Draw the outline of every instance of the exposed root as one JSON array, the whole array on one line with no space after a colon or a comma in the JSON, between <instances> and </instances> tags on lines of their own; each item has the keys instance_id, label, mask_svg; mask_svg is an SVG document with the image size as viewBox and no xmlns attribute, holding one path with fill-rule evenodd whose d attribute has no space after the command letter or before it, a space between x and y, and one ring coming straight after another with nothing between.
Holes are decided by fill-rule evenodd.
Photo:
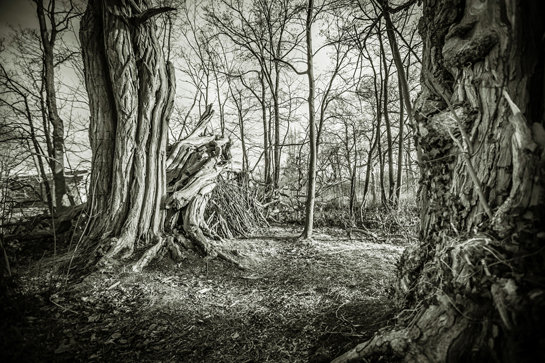
<instances>
[{"instance_id":1,"label":"exposed root","mask_svg":"<svg viewBox=\"0 0 545 363\"><path fill-rule=\"evenodd\" d=\"M148 249L144 255L140 258L138 262L133 265L132 270L135 272L139 272L153 260L157 256L159 252L167 243L168 238L161 237L157 237L157 243L152 247Z\"/></svg>"},{"instance_id":2,"label":"exposed root","mask_svg":"<svg viewBox=\"0 0 545 363\"><path fill-rule=\"evenodd\" d=\"M231 263L241 270L246 270L246 267L236 260L220 250L209 241L204 235L202 231L199 227L194 227L190 229L190 233L192 240L195 244L203 253L206 257L211 258L220 257L226 261Z\"/></svg>"},{"instance_id":3,"label":"exposed root","mask_svg":"<svg viewBox=\"0 0 545 363\"><path fill-rule=\"evenodd\" d=\"M397 327L382 330L370 340L361 344L336 359L334 363L376 361L381 355L406 362L413 362L478 361L487 361L493 357L498 361L516 361L517 353L539 345L540 338L538 332L544 319L545 298L536 298L544 295L542 287L520 279L521 266L536 255L521 256L499 248L499 242L485 235L481 235L461 241L457 238L446 238L438 245L434 257L423 266L418 279L409 284L400 280L398 288L413 299L423 302L408 316L399 317ZM421 247L404 252L405 265L420 260ZM523 328L519 325L521 321L532 321Z\"/></svg>"},{"instance_id":4,"label":"exposed root","mask_svg":"<svg viewBox=\"0 0 545 363\"><path fill-rule=\"evenodd\" d=\"M409 343L408 335L405 329L400 331L390 331L384 332L384 335L380 334L376 335L371 340L361 343L354 348L333 360L331 363L342 363L365 362L372 358L372 357L389 356L401 357Z\"/></svg>"},{"instance_id":5,"label":"exposed root","mask_svg":"<svg viewBox=\"0 0 545 363\"><path fill-rule=\"evenodd\" d=\"M400 360L407 362L429 363L451 361L460 361L456 359L450 360L454 355L459 357L465 352L448 350L469 327L471 319L460 316L454 309L446 304L441 303L438 305L432 305L426 308L422 306L415 315L419 318L408 326L400 329L384 328L370 340L360 344L336 359L331 363L346 363L375 361L386 358L388 362Z\"/></svg>"},{"instance_id":6,"label":"exposed root","mask_svg":"<svg viewBox=\"0 0 545 363\"><path fill-rule=\"evenodd\" d=\"M231 263L241 270L245 271L246 269L247 271L247 267L242 264L234 259L223 252L219 250L216 250L217 255L221 258Z\"/></svg>"},{"instance_id":7,"label":"exposed root","mask_svg":"<svg viewBox=\"0 0 545 363\"><path fill-rule=\"evenodd\" d=\"M125 259L130 257L134 251L135 240L135 236L128 235L124 235L118 238L111 238L110 242L111 246L110 250L106 253L105 257L109 259L113 259L123 252L121 259Z\"/></svg>"}]
</instances>

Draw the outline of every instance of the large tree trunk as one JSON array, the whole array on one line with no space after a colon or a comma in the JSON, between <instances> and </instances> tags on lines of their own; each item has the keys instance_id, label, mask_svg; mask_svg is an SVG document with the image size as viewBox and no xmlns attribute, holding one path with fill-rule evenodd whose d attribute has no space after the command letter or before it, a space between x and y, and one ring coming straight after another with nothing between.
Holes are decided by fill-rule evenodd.
<instances>
[{"instance_id":1,"label":"large tree trunk","mask_svg":"<svg viewBox=\"0 0 545 363\"><path fill-rule=\"evenodd\" d=\"M101 263L106 264L120 256L124 258L131 256L137 245L151 246L133 266L134 271L140 270L161 251L170 250L174 257L181 256L177 240L187 246L186 238L195 243L205 255L220 256L238 265L233 259L214 249L201 230L207 227L203 215L210 193L215 188L215 180L230 157L228 139L202 134L213 114L212 107L208 105L195 130L186 138L167 148L167 128L173 105L175 88L174 70L171 63L165 63L160 45L157 40L155 25L150 17L174 9L168 8L139 8L132 2L90 0L82 21L81 32L87 89L89 94L91 116L90 137L93 154L90 198L88 203L91 220L88 236L91 245L95 245Z\"/></svg>"},{"instance_id":2,"label":"large tree trunk","mask_svg":"<svg viewBox=\"0 0 545 363\"><path fill-rule=\"evenodd\" d=\"M405 362L534 362L545 360L545 339L542 326L545 322L545 248L545 185L544 76L545 54L543 43L545 29L541 14L545 13L545 3L538 1L424 0L424 15L419 27L424 44L422 72L422 91L415 106L419 143L423 150L420 201L422 209L419 245L405 251L399 264L397 293L405 308L395 329L378 333L372 340L361 344L333 362L355 362L383 355L393 355Z\"/></svg>"},{"instance_id":3,"label":"large tree trunk","mask_svg":"<svg viewBox=\"0 0 545 363\"><path fill-rule=\"evenodd\" d=\"M90 136L93 154L90 193L91 216L96 216L90 231L91 239L101 239L108 251L108 257L112 258L125 249L127 257L132 253L136 238L148 239L157 236L163 225L164 216L161 208L165 194L165 171L167 136L167 123L172 110L174 87L172 66L167 67L156 35L155 23L148 18L162 10L144 8L139 9L124 2L90 0L82 22L81 35L86 81L89 96L91 113Z\"/></svg>"}]
</instances>

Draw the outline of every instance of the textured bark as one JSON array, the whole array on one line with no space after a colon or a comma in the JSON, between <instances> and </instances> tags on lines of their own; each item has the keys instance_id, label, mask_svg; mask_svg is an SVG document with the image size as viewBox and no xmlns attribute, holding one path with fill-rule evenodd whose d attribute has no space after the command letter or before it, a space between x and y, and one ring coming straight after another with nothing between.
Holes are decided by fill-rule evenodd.
<instances>
[{"instance_id":1,"label":"textured bark","mask_svg":"<svg viewBox=\"0 0 545 363\"><path fill-rule=\"evenodd\" d=\"M197 126L190 135L167 149L168 123L173 108L175 85L173 65L164 61L152 16L175 9L169 8L152 8L146 0L137 4L133 1L103 0L90 0L81 24L81 37L86 80L91 112L90 136L93 155L89 207L91 222L88 236L89 244L94 245L101 263L106 264L120 256L124 258L131 256L136 246L151 245L132 269L138 271L164 250L170 250L174 257L181 256L177 242L189 238L208 256L218 255L238 265L236 261L216 250L203 235L201 228L206 227L203 215L210 193L215 188L215 180L230 157L228 139L205 134L207 124L213 115L212 107L208 105Z\"/></svg>"},{"instance_id":2,"label":"textured bark","mask_svg":"<svg viewBox=\"0 0 545 363\"><path fill-rule=\"evenodd\" d=\"M168 147L166 166L167 191L164 207L167 212L165 220L165 233L156 238L156 244L148 250L133 267L134 271L139 271L162 251L169 250L175 260L181 256L179 243L185 247L197 246L204 256L211 257L219 256L241 268L245 268L241 264L215 248L205 236L202 229L208 230L204 217L204 212L212 191L216 186L216 179L231 158L230 151L230 141L226 138L203 134L213 113L211 105L209 105L194 131L186 138Z\"/></svg>"},{"instance_id":3,"label":"textured bark","mask_svg":"<svg viewBox=\"0 0 545 363\"><path fill-rule=\"evenodd\" d=\"M424 43L422 74L422 91L417 101L415 119L418 124L418 140L423 150L420 201L422 209L419 245L406 249L399 263L397 292L401 307L405 307L395 328L383 332L339 358L334 362L356 362L390 355L406 362L534 362L545 360L545 339L542 327L545 322L544 240L545 236L545 136L544 79L545 51L543 45L545 28L540 16L545 12L545 3L536 1L425 0L420 30ZM476 171L473 179L469 173L469 165ZM485 200L479 200L479 185ZM492 218L485 212L488 205Z\"/></svg>"},{"instance_id":4,"label":"textured bark","mask_svg":"<svg viewBox=\"0 0 545 363\"><path fill-rule=\"evenodd\" d=\"M87 89L89 94L91 115L90 134L93 155L90 200L91 215L94 219L90 232L90 240L100 240L107 258L113 258L123 251L126 257L132 253L137 239L156 238L163 227L164 214L162 205L166 190L165 183L167 131L167 125L172 109L174 90L173 67L165 63L159 42L156 37L155 24L148 19L166 9L151 9L145 1L140 8L132 2L90 0L82 22L81 35Z\"/></svg>"},{"instance_id":5,"label":"textured bark","mask_svg":"<svg viewBox=\"0 0 545 363\"><path fill-rule=\"evenodd\" d=\"M168 213L166 220L166 227L170 233L180 228L187 237L177 236L185 239L183 244L192 243L207 257L214 257L219 256L241 268L245 267L219 250L205 237L203 230L209 230L204 217L205 208L216 185L216 179L231 158L230 151L230 142L228 138L202 134L212 116L213 112L210 104L206 112L202 115L197 127L188 137L171 146L167 163L167 185L168 197L165 203ZM170 249L175 248L175 244L170 243Z\"/></svg>"}]
</instances>

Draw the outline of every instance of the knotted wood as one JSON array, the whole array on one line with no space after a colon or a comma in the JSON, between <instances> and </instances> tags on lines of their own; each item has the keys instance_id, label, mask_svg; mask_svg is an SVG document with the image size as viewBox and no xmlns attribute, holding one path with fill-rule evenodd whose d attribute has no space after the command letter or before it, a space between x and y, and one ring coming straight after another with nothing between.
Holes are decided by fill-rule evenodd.
<instances>
[{"instance_id":1,"label":"knotted wood","mask_svg":"<svg viewBox=\"0 0 545 363\"><path fill-rule=\"evenodd\" d=\"M470 0L466 1L424 0L423 15L419 28L424 44L421 81L423 89L416 102L417 139L422 149L420 192L421 222L419 243L405 250L399 262L395 290L400 313L395 327L378 332L373 339L360 344L334 361L335 363L376 361L433 362L530 362L545 360L543 328L545 321L545 251L543 247L545 239L545 94L543 65L545 61L544 39L545 27L537 14L545 12L544 2Z\"/></svg>"}]
</instances>

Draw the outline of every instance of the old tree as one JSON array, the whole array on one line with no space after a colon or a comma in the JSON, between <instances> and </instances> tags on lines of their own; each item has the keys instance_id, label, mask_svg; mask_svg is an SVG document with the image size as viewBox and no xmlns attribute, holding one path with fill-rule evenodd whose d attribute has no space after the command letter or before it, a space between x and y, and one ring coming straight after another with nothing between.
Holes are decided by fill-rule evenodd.
<instances>
[{"instance_id":1,"label":"old tree","mask_svg":"<svg viewBox=\"0 0 545 363\"><path fill-rule=\"evenodd\" d=\"M417 140L422 149L420 192L421 218L419 245L406 251L399 262L397 294L404 308L397 327L379 334L338 358L334 362L354 362L383 355L394 355L407 362L536 362L545 360L543 325L545 321L545 174L545 88L545 30L542 16L545 12L545 2L537 0L423 0L423 16L419 28L424 44L421 81L422 89L416 103Z\"/></svg>"},{"instance_id":2,"label":"old tree","mask_svg":"<svg viewBox=\"0 0 545 363\"><path fill-rule=\"evenodd\" d=\"M544 23L545 3L538 0L424 0L420 31L424 44L422 71L422 89L415 106L417 141L422 153L420 191L421 214L420 243L406 251L398 264L396 294L402 310L397 327L381 332L334 361L353 362L391 354L405 361L434 362L539 361L545 358L535 347L544 346L543 329L545 309L545 203L543 174L545 166L545 78ZM132 253L138 242L151 246L134 269L140 268L161 249L178 250L172 234L163 231L180 227L206 254L216 253L202 233L207 229L201 215L216 177L228 155L228 141L201 133L211 110L201 120L200 126L186 139L167 148L167 125L174 97L173 67L165 62L155 32L154 16L173 9L150 7L147 1L113 0L90 0L80 28L91 113L90 135L93 154L89 213L91 220L88 235L103 263ZM389 12L388 1L381 0L382 9Z\"/></svg>"},{"instance_id":3,"label":"old tree","mask_svg":"<svg viewBox=\"0 0 545 363\"><path fill-rule=\"evenodd\" d=\"M89 132L93 154L88 209L90 219L88 238L102 264L108 264L118 258L131 256L138 243L151 246L133 269L139 270L161 250L169 249L176 256L180 252L177 242L187 243L186 236L206 255L215 255L214 250L203 233L203 212L216 178L229 156L229 143L227 139L202 134L212 114L210 106L202 116L197 127L185 140L168 146L168 123L173 105L175 88L174 67L165 61L160 44L157 39L154 16L175 9L169 8L152 8L149 1L101 0L90 0L81 23L80 37L82 44L86 84L89 96L91 114ZM174 234L175 229L184 230L184 234ZM169 230L168 236L163 232Z\"/></svg>"}]
</instances>

